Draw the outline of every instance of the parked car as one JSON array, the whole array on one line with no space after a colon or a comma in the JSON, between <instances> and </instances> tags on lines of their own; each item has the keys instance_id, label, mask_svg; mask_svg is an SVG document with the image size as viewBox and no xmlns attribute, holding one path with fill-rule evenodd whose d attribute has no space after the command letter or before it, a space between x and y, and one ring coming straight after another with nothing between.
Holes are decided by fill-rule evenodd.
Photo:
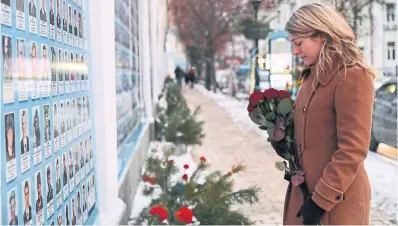
<instances>
[{"instance_id":1,"label":"parked car","mask_svg":"<svg viewBox=\"0 0 398 226\"><path fill-rule=\"evenodd\" d=\"M372 151L377 151L377 148L380 142L381 143L397 148L397 78L395 77L386 81L378 88L376 88L374 108L373 113L372 120L372 124L371 139L369 149Z\"/></svg>"}]
</instances>

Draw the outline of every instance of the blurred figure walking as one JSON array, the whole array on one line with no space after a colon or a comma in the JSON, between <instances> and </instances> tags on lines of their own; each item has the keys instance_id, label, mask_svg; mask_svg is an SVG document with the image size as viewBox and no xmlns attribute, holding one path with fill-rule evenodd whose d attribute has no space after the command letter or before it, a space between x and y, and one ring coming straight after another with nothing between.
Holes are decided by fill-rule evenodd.
<instances>
[{"instance_id":1,"label":"blurred figure walking","mask_svg":"<svg viewBox=\"0 0 398 226\"><path fill-rule=\"evenodd\" d=\"M192 89L194 88L194 84L196 80L196 71L194 67L191 67L191 68L188 72L185 77L185 81L186 89L190 88Z\"/></svg>"},{"instance_id":2,"label":"blurred figure walking","mask_svg":"<svg viewBox=\"0 0 398 226\"><path fill-rule=\"evenodd\" d=\"M175 72L175 74L178 86L181 88L182 86L182 80L184 76L185 78L185 74L183 70L178 66L177 66L174 72Z\"/></svg>"}]
</instances>

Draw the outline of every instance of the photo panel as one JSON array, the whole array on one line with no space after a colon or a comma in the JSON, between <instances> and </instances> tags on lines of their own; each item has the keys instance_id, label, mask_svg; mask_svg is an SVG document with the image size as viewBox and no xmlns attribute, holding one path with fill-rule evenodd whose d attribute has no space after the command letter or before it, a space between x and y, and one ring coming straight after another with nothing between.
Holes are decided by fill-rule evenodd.
<instances>
[{"instance_id":1,"label":"photo panel","mask_svg":"<svg viewBox=\"0 0 398 226\"><path fill-rule=\"evenodd\" d=\"M50 39L54 40L56 35L55 18L55 7L54 0L49 0L49 13L50 29Z\"/></svg>"},{"instance_id":2,"label":"photo panel","mask_svg":"<svg viewBox=\"0 0 398 226\"><path fill-rule=\"evenodd\" d=\"M49 219L54 213L54 198L53 179L53 167L51 161L46 167L46 191L47 213L47 219Z\"/></svg>"},{"instance_id":3,"label":"photo panel","mask_svg":"<svg viewBox=\"0 0 398 226\"><path fill-rule=\"evenodd\" d=\"M53 102L53 128L54 144L54 148L55 152L59 151L60 147L60 139L59 122L58 105L56 101L54 104Z\"/></svg>"},{"instance_id":4,"label":"photo panel","mask_svg":"<svg viewBox=\"0 0 398 226\"><path fill-rule=\"evenodd\" d=\"M13 103L14 101L14 89L13 64L13 58L12 54L13 48L12 46L13 44L11 36L5 35L3 33L2 37L3 61L2 71L3 77L3 103L6 104Z\"/></svg>"},{"instance_id":5,"label":"photo panel","mask_svg":"<svg viewBox=\"0 0 398 226\"><path fill-rule=\"evenodd\" d=\"M61 161L61 156L59 156L55 161L55 185L56 203L56 209L58 209L62 204L62 191L63 187L61 179Z\"/></svg>"},{"instance_id":6,"label":"photo panel","mask_svg":"<svg viewBox=\"0 0 398 226\"><path fill-rule=\"evenodd\" d=\"M38 99L39 97L40 86L39 85L39 80L41 77L39 70L38 47L39 48L37 43L33 41L30 41L30 77L32 80L31 84L32 86L31 88L30 86L31 92L31 98L34 99Z\"/></svg>"},{"instance_id":7,"label":"photo panel","mask_svg":"<svg viewBox=\"0 0 398 226\"><path fill-rule=\"evenodd\" d=\"M57 40L58 42L62 42L62 23L63 21L61 5L61 0L56 0L56 22L57 28L56 32Z\"/></svg>"},{"instance_id":8,"label":"photo panel","mask_svg":"<svg viewBox=\"0 0 398 226\"><path fill-rule=\"evenodd\" d=\"M15 121L14 114L15 113L11 112L4 115L4 119L5 143L4 149L6 157L6 181L7 183L13 180L17 177L16 158L15 130Z\"/></svg>"},{"instance_id":9,"label":"photo panel","mask_svg":"<svg viewBox=\"0 0 398 226\"><path fill-rule=\"evenodd\" d=\"M44 123L44 136L45 158L46 158L50 157L52 153L51 142L51 134L52 130L51 125L51 112L50 105L46 104L47 105L43 105Z\"/></svg>"},{"instance_id":10,"label":"photo panel","mask_svg":"<svg viewBox=\"0 0 398 226\"><path fill-rule=\"evenodd\" d=\"M28 67L26 56L27 58L27 53L26 55L27 49L26 40L21 38L17 38L17 61L16 59L17 64L17 68L18 80L19 80L18 85L18 91L19 101L24 101L28 100L28 87L29 85L27 75L28 77L27 69L26 71L27 65Z\"/></svg>"},{"instance_id":11,"label":"photo panel","mask_svg":"<svg viewBox=\"0 0 398 226\"><path fill-rule=\"evenodd\" d=\"M72 126L71 111L71 107L72 105L69 98L68 100L67 98L66 103L66 118L67 134L67 142L70 143L72 142Z\"/></svg>"},{"instance_id":12,"label":"photo panel","mask_svg":"<svg viewBox=\"0 0 398 226\"><path fill-rule=\"evenodd\" d=\"M17 187L15 187L13 188L7 192L7 216L9 224L10 225L19 225L19 221L18 217L19 209L18 200Z\"/></svg>"},{"instance_id":13,"label":"photo panel","mask_svg":"<svg viewBox=\"0 0 398 226\"><path fill-rule=\"evenodd\" d=\"M34 33L32 34L37 34L37 13L36 4L36 0L29 0L28 6L29 8L29 32Z\"/></svg>"},{"instance_id":14,"label":"photo panel","mask_svg":"<svg viewBox=\"0 0 398 226\"><path fill-rule=\"evenodd\" d=\"M60 115L61 133L61 146L62 148L65 147L66 143L66 128L65 105L64 101L60 101Z\"/></svg>"},{"instance_id":15,"label":"photo panel","mask_svg":"<svg viewBox=\"0 0 398 226\"><path fill-rule=\"evenodd\" d=\"M63 42L64 44L68 44L68 34L69 18L67 13L68 9L67 5L65 0L63 0L62 3L63 20Z\"/></svg>"},{"instance_id":16,"label":"photo panel","mask_svg":"<svg viewBox=\"0 0 398 226\"><path fill-rule=\"evenodd\" d=\"M58 83L59 95L65 94L64 93L64 76L63 72L59 67L57 71L58 75ZM60 66L65 64L62 63L64 63L62 59L63 53L62 54L62 49L59 48L58 51L58 63Z\"/></svg>"},{"instance_id":17,"label":"photo panel","mask_svg":"<svg viewBox=\"0 0 398 226\"><path fill-rule=\"evenodd\" d=\"M23 173L30 169L30 151L29 122L29 117L28 115L29 113L27 108L19 110L19 124L20 128L19 133L20 137L19 138L19 142L21 154L21 173Z\"/></svg>"},{"instance_id":18,"label":"photo panel","mask_svg":"<svg viewBox=\"0 0 398 226\"><path fill-rule=\"evenodd\" d=\"M64 225L71 225L70 216L70 212L69 203L66 203L64 207Z\"/></svg>"},{"instance_id":19,"label":"photo panel","mask_svg":"<svg viewBox=\"0 0 398 226\"><path fill-rule=\"evenodd\" d=\"M69 21L68 28L69 36L69 40L68 44L71 46L75 46L73 44L74 40L73 27L74 26L73 23L74 23L73 16L72 8L70 4L68 4L68 15Z\"/></svg>"},{"instance_id":20,"label":"photo panel","mask_svg":"<svg viewBox=\"0 0 398 226\"><path fill-rule=\"evenodd\" d=\"M35 186L36 186L34 190L35 192L35 203L36 209L35 207L36 215L36 224L39 225L43 225L44 223L44 213L43 206L44 208L43 191L43 186L42 188L43 179L42 170L39 170L39 171L35 173Z\"/></svg>"},{"instance_id":21,"label":"photo panel","mask_svg":"<svg viewBox=\"0 0 398 226\"><path fill-rule=\"evenodd\" d=\"M47 37L48 35L48 22L47 18L48 14L47 4L47 0L40 0L40 35L44 37Z\"/></svg>"},{"instance_id":22,"label":"photo panel","mask_svg":"<svg viewBox=\"0 0 398 226\"><path fill-rule=\"evenodd\" d=\"M51 90L50 71L50 62L48 58L48 46L45 44L41 44L41 65L40 70L42 77L42 93L43 97L49 97Z\"/></svg>"},{"instance_id":23,"label":"photo panel","mask_svg":"<svg viewBox=\"0 0 398 226\"><path fill-rule=\"evenodd\" d=\"M32 108L32 120L33 124L32 129L32 137L34 153L34 165L35 165L39 164L42 160L42 154L41 135L41 127L40 129L41 123L41 113L39 105Z\"/></svg>"},{"instance_id":24,"label":"photo panel","mask_svg":"<svg viewBox=\"0 0 398 226\"><path fill-rule=\"evenodd\" d=\"M76 139L77 137L77 102L75 98L73 98L72 101L72 108L71 113L73 120L72 119L73 123L73 139Z\"/></svg>"},{"instance_id":25,"label":"photo panel","mask_svg":"<svg viewBox=\"0 0 398 226\"><path fill-rule=\"evenodd\" d=\"M67 152L63 152L62 155L62 173L63 181L62 179L63 191L63 200L64 200L68 197L69 191L68 183L69 179L68 170L69 164L68 158L68 154Z\"/></svg>"},{"instance_id":26,"label":"photo panel","mask_svg":"<svg viewBox=\"0 0 398 226\"><path fill-rule=\"evenodd\" d=\"M73 191L74 187L75 178L74 165L73 151L71 147L68 152L69 152L69 193L71 193Z\"/></svg>"},{"instance_id":27,"label":"photo panel","mask_svg":"<svg viewBox=\"0 0 398 226\"><path fill-rule=\"evenodd\" d=\"M33 192L34 188L32 185L31 180L32 179L28 178L27 179L23 181L21 185L22 189L22 196L21 196L23 199L22 203L23 225L28 225L28 226L32 225L32 216L34 216L32 210L32 190Z\"/></svg>"},{"instance_id":28,"label":"photo panel","mask_svg":"<svg viewBox=\"0 0 398 226\"><path fill-rule=\"evenodd\" d=\"M77 213L76 208L75 197L73 197L75 196L71 197L70 204L71 217L70 221L71 219L71 224L74 225L76 225L77 221L77 215L76 217Z\"/></svg>"}]
</instances>

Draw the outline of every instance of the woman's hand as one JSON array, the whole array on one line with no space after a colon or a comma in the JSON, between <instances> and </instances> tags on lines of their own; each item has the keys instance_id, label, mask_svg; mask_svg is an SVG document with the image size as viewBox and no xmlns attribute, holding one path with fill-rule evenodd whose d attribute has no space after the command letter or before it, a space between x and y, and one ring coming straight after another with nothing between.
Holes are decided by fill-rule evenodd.
<instances>
[{"instance_id":1,"label":"woman's hand","mask_svg":"<svg viewBox=\"0 0 398 226\"><path fill-rule=\"evenodd\" d=\"M310 198L304 202L304 203L297 214L297 218L302 217L304 226L305 225L317 225L320 221L320 220L326 211L320 207Z\"/></svg>"}]
</instances>

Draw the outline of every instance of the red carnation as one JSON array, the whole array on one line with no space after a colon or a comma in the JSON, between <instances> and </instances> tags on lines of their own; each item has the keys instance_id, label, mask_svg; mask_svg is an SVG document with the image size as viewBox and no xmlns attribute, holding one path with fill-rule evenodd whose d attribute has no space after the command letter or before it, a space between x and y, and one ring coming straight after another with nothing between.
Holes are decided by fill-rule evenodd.
<instances>
[{"instance_id":1,"label":"red carnation","mask_svg":"<svg viewBox=\"0 0 398 226\"><path fill-rule=\"evenodd\" d=\"M264 92L264 95L266 99L274 99L279 97L278 92L276 89L270 88L268 90L267 88Z\"/></svg>"},{"instance_id":2,"label":"red carnation","mask_svg":"<svg viewBox=\"0 0 398 226\"><path fill-rule=\"evenodd\" d=\"M247 108L247 109L249 113L254 111L256 109L250 104L250 102Z\"/></svg>"},{"instance_id":3,"label":"red carnation","mask_svg":"<svg viewBox=\"0 0 398 226\"><path fill-rule=\"evenodd\" d=\"M264 100L264 93L263 93L259 91L256 91L254 92L250 95L249 100L250 105L254 106L258 104L259 102Z\"/></svg>"},{"instance_id":4,"label":"red carnation","mask_svg":"<svg viewBox=\"0 0 398 226\"><path fill-rule=\"evenodd\" d=\"M206 162L207 159L203 156L201 157L200 158L201 163L202 162Z\"/></svg>"},{"instance_id":5,"label":"red carnation","mask_svg":"<svg viewBox=\"0 0 398 226\"><path fill-rule=\"evenodd\" d=\"M179 221L184 222L188 224L192 223L193 215L193 211L187 207L181 207L175 214L176 217Z\"/></svg>"},{"instance_id":6,"label":"red carnation","mask_svg":"<svg viewBox=\"0 0 398 226\"><path fill-rule=\"evenodd\" d=\"M150 211L150 215L158 215L159 219L157 220L160 222L162 222L168 218L168 214L166 209L164 207L160 206L153 206Z\"/></svg>"},{"instance_id":7,"label":"red carnation","mask_svg":"<svg viewBox=\"0 0 398 226\"><path fill-rule=\"evenodd\" d=\"M278 93L280 99L289 98L291 97L291 94L288 92L284 90L279 90Z\"/></svg>"},{"instance_id":8,"label":"red carnation","mask_svg":"<svg viewBox=\"0 0 398 226\"><path fill-rule=\"evenodd\" d=\"M186 174L185 173L182 177L182 179L186 181L187 179L188 181L188 175Z\"/></svg>"},{"instance_id":9,"label":"red carnation","mask_svg":"<svg viewBox=\"0 0 398 226\"><path fill-rule=\"evenodd\" d=\"M145 182L149 182L151 184L155 184L156 183L156 179L154 177L146 176L148 175L143 175L142 180Z\"/></svg>"},{"instance_id":10,"label":"red carnation","mask_svg":"<svg viewBox=\"0 0 398 226\"><path fill-rule=\"evenodd\" d=\"M185 168L183 169L188 169L189 167L188 163L187 165L186 163L183 167Z\"/></svg>"}]
</instances>

